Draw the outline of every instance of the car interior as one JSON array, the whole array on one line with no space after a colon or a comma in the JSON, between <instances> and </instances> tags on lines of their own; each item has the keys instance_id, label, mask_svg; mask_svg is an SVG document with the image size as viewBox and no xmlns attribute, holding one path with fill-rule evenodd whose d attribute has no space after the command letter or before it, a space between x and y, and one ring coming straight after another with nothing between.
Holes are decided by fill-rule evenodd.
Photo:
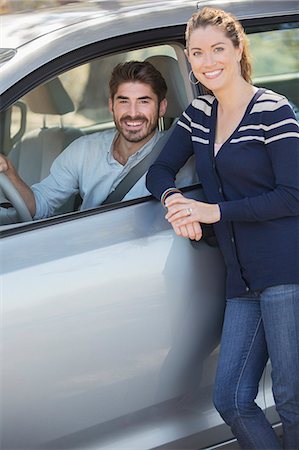
<instances>
[{"instance_id":1,"label":"car interior","mask_svg":"<svg viewBox=\"0 0 299 450\"><path fill-rule=\"evenodd\" d=\"M65 118L74 112L76 108L72 99L60 77L56 77L28 93L6 112L6 125L5 129L10 142L10 147L7 152L7 156L13 163L21 177L29 186L42 180L49 174L51 166L56 157L75 139L89 133L110 128L114 125L111 118L100 124L100 128L96 124L90 127L65 123ZM168 88L167 97L168 105L165 117L159 120L159 129L167 132L189 103L182 74L177 59L173 56L165 54L155 54L144 59L154 65L162 74L166 81ZM54 214L62 214L77 210L80 204L79 196L74 196ZM18 129L14 136L9 137L15 121L17 123ZM163 146L157 142L157 148L153 150L153 154L157 155ZM151 162L142 168L144 174ZM39 126L35 128L36 122L40 122ZM114 201L122 200L116 196ZM99 80L99 84L103 85L103 81ZM126 194L122 191L121 198ZM102 110L107 105L101 105ZM11 215L8 220L13 220ZM2 199L2 204L6 203ZM19 220L15 216L15 221ZM108 86L108 80L105 81Z\"/></svg>"}]
</instances>

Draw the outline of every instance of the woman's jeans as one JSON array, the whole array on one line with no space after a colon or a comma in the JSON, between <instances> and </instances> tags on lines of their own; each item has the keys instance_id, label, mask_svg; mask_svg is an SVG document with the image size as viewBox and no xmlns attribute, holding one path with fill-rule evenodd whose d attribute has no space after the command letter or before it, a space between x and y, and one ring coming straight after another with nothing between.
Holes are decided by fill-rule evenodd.
<instances>
[{"instance_id":1,"label":"woman's jeans","mask_svg":"<svg viewBox=\"0 0 299 450\"><path fill-rule=\"evenodd\" d=\"M284 449L299 450L299 285L281 285L268 288L262 291L252 292L239 298L229 299L227 302L214 395L214 403L225 422L229 425L241 448L246 449L281 449L281 446L272 428L262 411L255 402L258 390L258 385L269 356L272 367L272 374L273 392L277 410L282 421Z\"/></svg>"}]
</instances>

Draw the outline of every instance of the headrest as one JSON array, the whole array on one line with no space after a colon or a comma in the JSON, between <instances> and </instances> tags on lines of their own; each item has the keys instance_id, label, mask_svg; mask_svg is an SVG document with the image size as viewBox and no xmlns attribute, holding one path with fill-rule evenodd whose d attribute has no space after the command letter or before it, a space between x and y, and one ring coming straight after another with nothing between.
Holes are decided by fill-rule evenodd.
<instances>
[{"instance_id":1,"label":"headrest","mask_svg":"<svg viewBox=\"0 0 299 450\"><path fill-rule=\"evenodd\" d=\"M44 114L63 115L70 112L74 111L74 105L70 97L63 86L59 78L55 78L43 85L39 86L35 89L24 96L24 99L28 106L31 111L35 113Z\"/></svg>"},{"instance_id":2,"label":"headrest","mask_svg":"<svg viewBox=\"0 0 299 450\"><path fill-rule=\"evenodd\" d=\"M186 109L190 102L188 100L186 93L184 81L181 73L179 68L178 61L174 58L170 56L166 55L156 55L156 56L147 57L146 61L150 62L156 69L160 71L166 82L168 88L166 97L168 102L167 110L165 115L166 117L175 118L180 116L182 112Z\"/></svg>"}]
</instances>

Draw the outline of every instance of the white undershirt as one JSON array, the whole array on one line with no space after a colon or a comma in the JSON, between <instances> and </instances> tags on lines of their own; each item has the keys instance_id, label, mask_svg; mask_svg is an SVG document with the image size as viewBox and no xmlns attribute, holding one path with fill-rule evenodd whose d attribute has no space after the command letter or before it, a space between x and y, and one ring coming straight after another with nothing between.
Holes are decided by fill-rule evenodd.
<instances>
[{"instance_id":1,"label":"white undershirt","mask_svg":"<svg viewBox=\"0 0 299 450\"><path fill-rule=\"evenodd\" d=\"M214 156L216 156L220 149L222 145L223 144L219 144L215 143L214 146Z\"/></svg>"}]
</instances>

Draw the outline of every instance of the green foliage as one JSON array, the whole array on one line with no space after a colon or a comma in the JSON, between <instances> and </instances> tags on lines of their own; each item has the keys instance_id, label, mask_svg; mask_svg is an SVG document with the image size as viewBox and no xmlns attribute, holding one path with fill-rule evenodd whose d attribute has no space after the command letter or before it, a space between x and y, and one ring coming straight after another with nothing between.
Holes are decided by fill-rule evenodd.
<instances>
[{"instance_id":1,"label":"green foliage","mask_svg":"<svg viewBox=\"0 0 299 450\"><path fill-rule=\"evenodd\" d=\"M299 71L299 61L298 57L299 51L299 33L298 29L283 29L279 30L249 35L250 42L250 46L255 77L284 74L295 73Z\"/></svg>"}]
</instances>

